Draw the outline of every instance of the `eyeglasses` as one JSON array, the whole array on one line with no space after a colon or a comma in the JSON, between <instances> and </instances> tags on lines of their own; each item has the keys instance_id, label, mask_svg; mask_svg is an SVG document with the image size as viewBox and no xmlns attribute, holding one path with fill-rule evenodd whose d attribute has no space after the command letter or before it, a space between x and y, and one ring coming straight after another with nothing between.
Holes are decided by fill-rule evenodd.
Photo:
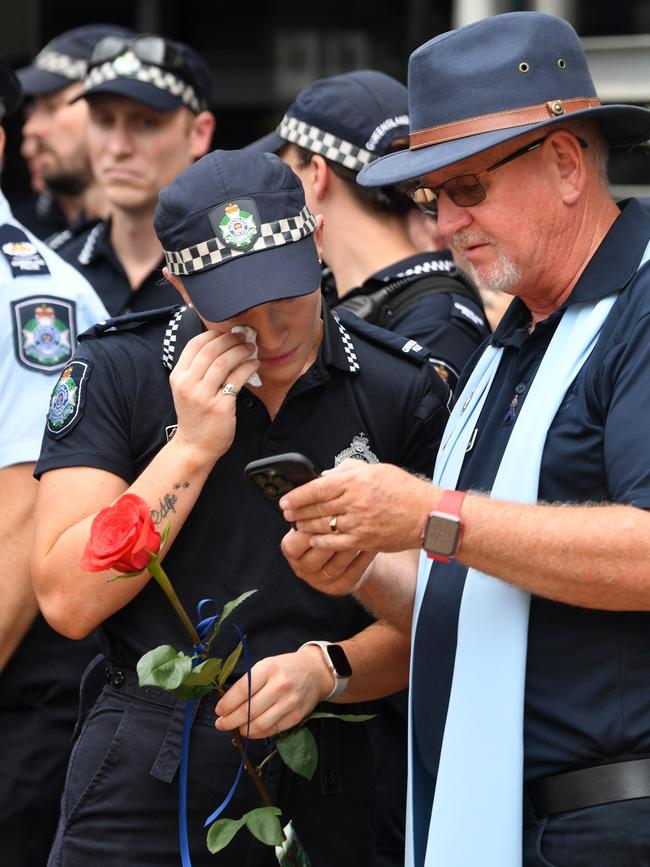
<instances>
[{"instance_id":1,"label":"eyeglasses","mask_svg":"<svg viewBox=\"0 0 650 867\"><path fill-rule=\"evenodd\" d=\"M510 162L540 147L547 136L533 141L480 172L453 177L437 187L432 187L422 184L405 191L423 213L438 219L438 203L440 192L444 191L449 197L453 203L461 207L469 207L480 203L486 199L486 190L481 179L485 175ZM588 146L585 140L578 138L579 145L585 150Z\"/></svg>"},{"instance_id":2,"label":"eyeglasses","mask_svg":"<svg viewBox=\"0 0 650 867\"><path fill-rule=\"evenodd\" d=\"M143 35L131 39L114 35L109 35L99 40L93 48L88 59L88 69L116 59L129 49L142 62L175 72L199 91L194 73L185 55L168 41L161 37L152 35Z\"/></svg>"}]
</instances>

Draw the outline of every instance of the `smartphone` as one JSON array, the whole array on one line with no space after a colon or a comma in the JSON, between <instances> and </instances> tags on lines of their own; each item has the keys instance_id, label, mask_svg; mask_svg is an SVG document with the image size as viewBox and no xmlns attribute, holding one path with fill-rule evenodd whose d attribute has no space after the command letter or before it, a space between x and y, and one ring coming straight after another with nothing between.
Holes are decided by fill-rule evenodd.
<instances>
[{"instance_id":1,"label":"smartphone","mask_svg":"<svg viewBox=\"0 0 650 867\"><path fill-rule=\"evenodd\" d=\"M289 491L318 477L320 473L308 458L299 453L286 453L250 462L244 469L244 474L276 509L281 512L278 504L281 497Z\"/></svg>"}]
</instances>

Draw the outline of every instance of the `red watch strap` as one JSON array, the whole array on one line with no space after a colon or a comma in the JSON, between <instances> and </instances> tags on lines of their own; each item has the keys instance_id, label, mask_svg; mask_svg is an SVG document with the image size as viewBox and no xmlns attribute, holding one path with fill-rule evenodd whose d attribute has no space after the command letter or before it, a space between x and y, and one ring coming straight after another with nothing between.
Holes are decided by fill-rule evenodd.
<instances>
[{"instance_id":1,"label":"red watch strap","mask_svg":"<svg viewBox=\"0 0 650 867\"><path fill-rule=\"evenodd\" d=\"M460 520L460 511L466 495L466 491L453 490L445 489L443 493L438 505L435 511L450 514Z\"/></svg>"}]
</instances>

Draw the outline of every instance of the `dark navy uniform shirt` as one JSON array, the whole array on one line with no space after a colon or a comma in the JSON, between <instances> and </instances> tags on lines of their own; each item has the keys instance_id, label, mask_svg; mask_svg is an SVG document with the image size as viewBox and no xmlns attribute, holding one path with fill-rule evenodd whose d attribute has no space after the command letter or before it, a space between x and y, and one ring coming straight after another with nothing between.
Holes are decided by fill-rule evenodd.
<instances>
[{"instance_id":1,"label":"dark navy uniform shirt","mask_svg":"<svg viewBox=\"0 0 650 867\"><path fill-rule=\"evenodd\" d=\"M403 353L404 340L344 314L345 327L339 326L331 313L324 314L324 335L315 363L296 381L273 421L252 387L243 389L237 398L236 436L230 449L216 464L188 518L165 560L165 566L188 613L205 597L214 598L217 609L246 590L257 588L259 592L237 611L236 622L247 633L253 659L295 650L309 639L342 640L368 625L368 616L353 598L326 597L295 577L278 546L288 527L281 516L243 476L244 466L252 460L289 451L303 452L321 470L351 456L370 462L391 462L421 473L431 473L435 451L448 415L448 391L423 354ZM67 465L102 468L132 483L166 442L177 422L166 370L161 361L161 349L172 311L147 315L98 336L99 328L83 337L73 365L73 376L87 366L73 414L55 434L46 433L36 474ZM115 663L133 669L142 653L164 642L183 648L188 644L182 626L158 587L151 581L134 600L104 622L102 629L106 653ZM91 575L87 592L93 592Z\"/></svg>"},{"instance_id":2,"label":"dark navy uniform shirt","mask_svg":"<svg viewBox=\"0 0 650 867\"><path fill-rule=\"evenodd\" d=\"M476 300L450 290L428 293L407 306L403 311L399 311L383 326L391 331L417 341L428 348L438 364L438 371L454 390L460 371L482 341L489 335L490 329L477 292ZM436 253L421 253L399 261L373 275L365 281L360 290L364 295L373 292L386 283L404 277L419 275L444 275L455 269L451 254L447 251Z\"/></svg>"},{"instance_id":3,"label":"dark navy uniform shirt","mask_svg":"<svg viewBox=\"0 0 650 867\"><path fill-rule=\"evenodd\" d=\"M161 253L160 264L146 277L137 290L133 291L126 273L112 246L110 239L110 221L94 223L56 248L60 256L79 270L93 287L104 303L111 316L160 308L179 303L180 298L176 289L162 277L162 269L164 261Z\"/></svg>"},{"instance_id":4,"label":"dark navy uniform shirt","mask_svg":"<svg viewBox=\"0 0 650 867\"><path fill-rule=\"evenodd\" d=\"M550 428L543 453L538 498L545 502L620 503L650 509L650 266L635 273L650 236L650 217L636 200L623 204L623 211L592 258L566 303L529 334L530 313L519 298L512 303L491 340L504 348L501 364L478 422L475 443L465 460L458 485L459 489L490 490L513 425L543 355L566 308L574 303L597 300L613 292L620 292L593 351L565 397ZM625 756L650 754L650 613L589 610L533 596L530 612L525 705L525 777L530 779ZM458 609L466 570L460 563L436 564L420 616L415 648L414 718L419 750L427 768L435 777L452 673Z\"/></svg>"}]
</instances>

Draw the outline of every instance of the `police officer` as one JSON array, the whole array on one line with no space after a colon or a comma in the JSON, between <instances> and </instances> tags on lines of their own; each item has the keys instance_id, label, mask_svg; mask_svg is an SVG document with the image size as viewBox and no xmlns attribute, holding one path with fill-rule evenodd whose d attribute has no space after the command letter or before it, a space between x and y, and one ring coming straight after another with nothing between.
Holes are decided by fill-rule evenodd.
<instances>
[{"instance_id":1,"label":"police officer","mask_svg":"<svg viewBox=\"0 0 650 867\"><path fill-rule=\"evenodd\" d=\"M374 323L411 338L428 347L436 360L438 372L453 388L462 366L489 331L478 290L454 264L449 250L419 253L409 233L409 216L414 204L395 186L369 190L356 184L356 174L365 166L386 153L403 148L408 142L409 125L407 89L400 82L376 70L359 70L316 81L299 94L274 132L249 147L278 152L302 180L310 208L324 215L323 256L335 278L338 299L333 302Z\"/></svg>"},{"instance_id":2,"label":"police officer","mask_svg":"<svg viewBox=\"0 0 650 867\"><path fill-rule=\"evenodd\" d=\"M67 374L77 385L76 394L50 415L37 472L41 478L34 565L36 590L49 618L63 634L78 637L99 625L111 681L87 720L70 766L59 837L49 863L118 865L178 864L176 772L180 737L168 694L138 689L134 670L141 654L162 642L185 646L183 630L158 588L143 577L107 584L104 575L87 575L77 566L94 514L128 489L146 499L158 524L171 526L165 566L188 612L207 596L219 607L248 588L259 589L249 604L238 609L237 621L248 637L252 658L251 736L264 739L292 726L333 691L333 678L320 646L300 647L309 640L340 643L355 674L340 699L352 703L394 691L391 680L366 680L364 673L380 644L389 646L405 668L405 641L369 618L356 601L325 600L295 580L278 549L285 526L280 516L243 477L243 467L253 459L289 451L302 451L321 469L354 454L362 462L390 461L426 473L447 414L448 389L434 372L426 351L403 351L405 341L346 314L339 321L322 306L316 238L318 222L306 206L301 181L274 155L214 150L161 192L155 223L172 281L195 308L172 308L113 320L87 334ZM373 760L365 726L322 720L315 727L321 762L310 784L271 760L266 779L286 821L292 818L314 867L373 865ZM232 696L218 710L224 718L214 730L214 697L203 699L193 726L188 803L193 864L273 864L273 852L241 834L216 859L206 853L202 824L228 790L239 760L230 742L246 682L239 667ZM260 803L246 774L226 815L237 817ZM267 752L264 740L251 743L252 758L258 763ZM230 329L249 326L249 343ZM255 372L262 384L246 384Z\"/></svg>"},{"instance_id":3,"label":"police officer","mask_svg":"<svg viewBox=\"0 0 650 867\"><path fill-rule=\"evenodd\" d=\"M160 307L177 302L178 296L175 289L161 280L162 251L152 226L158 191L209 149L216 121L208 108L212 87L212 75L202 59L186 45L151 35L133 37L106 36L97 43L89 56L87 75L81 97L89 104L88 147L92 169L98 184L109 204L110 218L88 229L59 248L62 256L82 272L96 290L112 315Z\"/></svg>"},{"instance_id":4,"label":"police officer","mask_svg":"<svg viewBox=\"0 0 650 867\"><path fill-rule=\"evenodd\" d=\"M2 526L4 575L0 623L0 739L4 764L0 778L0 830L4 862L15 867L31 867L44 863L56 827L59 801L76 713L79 678L96 646L90 639L75 645L50 629L40 615L31 585L29 567L33 512L37 485L31 477L40 446L42 425L52 386L73 355L78 332L106 316L105 309L87 282L14 219L4 196L0 192L0 277L4 309L0 361L3 421L0 436L0 521ZM5 61L0 58L0 119L18 108L22 96L19 83ZM4 152L5 132L0 126L0 158Z\"/></svg>"},{"instance_id":5,"label":"police officer","mask_svg":"<svg viewBox=\"0 0 650 867\"><path fill-rule=\"evenodd\" d=\"M69 104L81 91L86 72L86 58L93 45L101 38L109 34L128 36L130 31L114 25L86 25L66 32L54 38L41 50L30 65L18 70L17 75L25 95L30 98L26 111L21 152L26 158L32 184L40 193L31 203L34 211L29 214L27 202L17 211L31 230L40 237L46 238L53 249L90 221L94 222L107 214L103 195L94 181L88 157L86 142L87 106L83 103Z\"/></svg>"}]
</instances>

